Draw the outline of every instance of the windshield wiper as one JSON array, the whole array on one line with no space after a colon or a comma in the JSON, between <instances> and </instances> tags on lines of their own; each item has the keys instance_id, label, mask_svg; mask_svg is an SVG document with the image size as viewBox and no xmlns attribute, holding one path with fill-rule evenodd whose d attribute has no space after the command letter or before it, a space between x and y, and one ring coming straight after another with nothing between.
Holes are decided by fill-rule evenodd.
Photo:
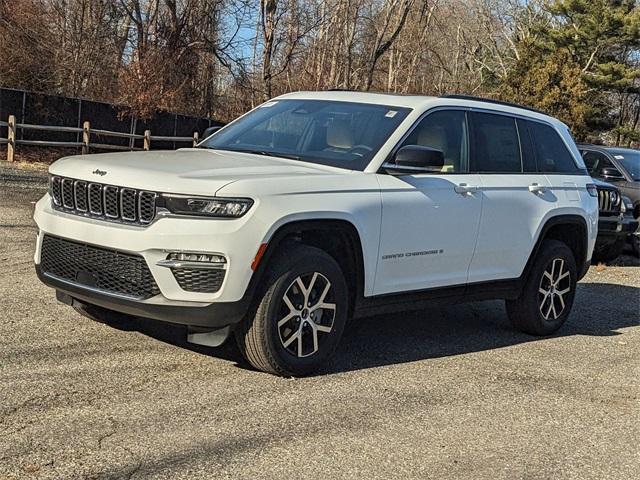
<instances>
[{"instance_id":1,"label":"windshield wiper","mask_svg":"<svg viewBox=\"0 0 640 480\"><path fill-rule=\"evenodd\" d=\"M254 154L264 156L270 156L283 158L295 160L302 160L299 156L283 153L272 152L264 150L254 149L247 149L225 148L217 148L221 150L231 151Z\"/></svg>"}]
</instances>

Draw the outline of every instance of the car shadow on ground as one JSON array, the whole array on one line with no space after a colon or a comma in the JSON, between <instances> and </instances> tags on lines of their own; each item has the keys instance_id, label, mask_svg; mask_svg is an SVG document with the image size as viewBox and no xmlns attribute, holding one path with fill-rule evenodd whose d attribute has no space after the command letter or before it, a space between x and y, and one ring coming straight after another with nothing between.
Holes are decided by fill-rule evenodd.
<instances>
[{"instance_id":1,"label":"car shadow on ground","mask_svg":"<svg viewBox=\"0 0 640 480\"><path fill-rule=\"evenodd\" d=\"M360 320L348 330L332 362L316 374L323 375L417 361L432 358L446 357L510 346L528 342L575 335L610 336L622 334L617 330L640 325L640 288L606 283L579 284L573 311L568 321L557 333L550 337L535 337L518 332L509 325L503 301L494 301L455 305L398 314L371 317ZM118 329L138 332L164 342L202 354L234 362L241 369L251 368L244 361L232 338L221 347L215 348L198 346L186 342L186 328L144 319L130 319L107 323Z\"/></svg>"}]
</instances>

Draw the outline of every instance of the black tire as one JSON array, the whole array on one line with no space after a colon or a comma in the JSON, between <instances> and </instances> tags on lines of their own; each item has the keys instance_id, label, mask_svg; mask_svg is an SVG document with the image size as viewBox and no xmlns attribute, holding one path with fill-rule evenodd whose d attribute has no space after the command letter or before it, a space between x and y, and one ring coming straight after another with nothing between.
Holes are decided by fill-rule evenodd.
<instances>
[{"instance_id":1,"label":"black tire","mask_svg":"<svg viewBox=\"0 0 640 480\"><path fill-rule=\"evenodd\" d=\"M288 244L271 260L266 276L265 289L258 299L254 315L249 315L234 332L240 350L249 363L258 370L282 376L302 376L313 372L323 366L335 350L342 336L347 318L349 296L347 285L340 267L332 257L320 249L304 245ZM304 298L309 298L305 305L301 304ZM303 291L298 280L302 283Z\"/></svg>"},{"instance_id":2,"label":"black tire","mask_svg":"<svg viewBox=\"0 0 640 480\"><path fill-rule=\"evenodd\" d=\"M631 243L631 248L633 253L636 257L640 258L640 235L634 233L634 234L630 235L629 240L630 245Z\"/></svg>"},{"instance_id":3,"label":"black tire","mask_svg":"<svg viewBox=\"0 0 640 480\"><path fill-rule=\"evenodd\" d=\"M548 335L554 333L563 325L570 313L576 292L577 270L574 255L567 245L557 240L544 240L518 299L506 301L507 314L511 322L516 329L532 335ZM553 286L553 281L549 279L551 273L555 278L557 286ZM568 275L558 280L567 271ZM548 291L546 295L541 291Z\"/></svg>"},{"instance_id":4,"label":"black tire","mask_svg":"<svg viewBox=\"0 0 640 480\"><path fill-rule=\"evenodd\" d=\"M610 262L614 260L623 253L625 245L625 239L620 239L608 245L607 246L599 249L595 249L593 253L592 260L595 263L601 262L604 263Z\"/></svg>"}]
</instances>

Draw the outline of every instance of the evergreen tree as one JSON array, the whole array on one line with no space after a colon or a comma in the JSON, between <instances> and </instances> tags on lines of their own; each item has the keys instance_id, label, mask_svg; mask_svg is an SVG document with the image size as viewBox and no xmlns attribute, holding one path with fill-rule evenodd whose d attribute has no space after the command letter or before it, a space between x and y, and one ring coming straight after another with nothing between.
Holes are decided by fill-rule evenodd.
<instances>
[{"instance_id":1,"label":"evergreen tree","mask_svg":"<svg viewBox=\"0 0 640 480\"><path fill-rule=\"evenodd\" d=\"M618 143L635 139L638 125L633 123L633 106L638 103L640 92L640 9L634 0L555 0L547 3L547 11L551 18L541 26L534 44L521 45L522 54L500 89L504 97L533 105L565 120L580 138L586 138L589 133L593 136L610 129L615 133L614 141Z\"/></svg>"}]
</instances>

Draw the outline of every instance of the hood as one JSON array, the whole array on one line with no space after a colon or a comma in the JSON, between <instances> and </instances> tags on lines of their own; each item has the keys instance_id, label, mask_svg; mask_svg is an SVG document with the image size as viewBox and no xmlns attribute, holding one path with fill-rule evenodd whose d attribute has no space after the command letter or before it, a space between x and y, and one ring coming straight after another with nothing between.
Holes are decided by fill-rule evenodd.
<instances>
[{"instance_id":1,"label":"hood","mask_svg":"<svg viewBox=\"0 0 640 480\"><path fill-rule=\"evenodd\" d=\"M192 148L173 151L155 151L80 155L61 159L50 165L49 172L52 174L101 183L167 193L213 195L222 187L239 180L258 177L280 177L303 176L318 174L334 173L337 169L279 158L235 152Z\"/></svg>"}]
</instances>

